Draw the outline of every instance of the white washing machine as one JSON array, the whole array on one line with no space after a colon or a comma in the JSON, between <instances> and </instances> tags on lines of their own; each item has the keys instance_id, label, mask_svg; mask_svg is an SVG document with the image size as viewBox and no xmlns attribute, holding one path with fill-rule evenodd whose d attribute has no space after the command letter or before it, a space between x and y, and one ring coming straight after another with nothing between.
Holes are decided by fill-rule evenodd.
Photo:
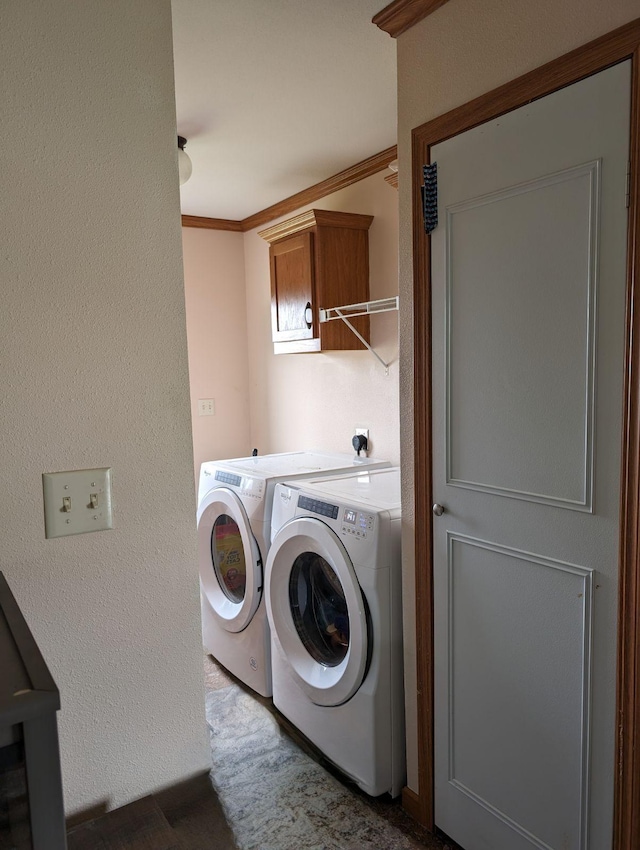
<instances>
[{"instance_id":1,"label":"white washing machine","mask_svg":"<svg viewBox=\"0 0 640 850\"><path fill-rule=\"evenodd\" d=\"M273 696L275 706L331 761L370 795L399 794L405 782L405 753L401 595L400 490L400 469L363 471L349 476L289 482L277 485L272 516L272 540L266 564L266 604L272 632Z\"/></svg>"},{"instance_id":2,"label":"white washing machine","mask_svg":"<svg viewBox=\"0 0 640 850\"><path fill-rule=\"evenodd\" d=\"M197 512L203 637L205 647L225 667L242 681L263 696L271 696L271 645L263 594L263 565L269 546L273 492L277 482L293 478L333 474L363 468L371 469L391 466L388 462L347 454L307 451L207 462L201 465Z\"/></svg>"}]
</instances>

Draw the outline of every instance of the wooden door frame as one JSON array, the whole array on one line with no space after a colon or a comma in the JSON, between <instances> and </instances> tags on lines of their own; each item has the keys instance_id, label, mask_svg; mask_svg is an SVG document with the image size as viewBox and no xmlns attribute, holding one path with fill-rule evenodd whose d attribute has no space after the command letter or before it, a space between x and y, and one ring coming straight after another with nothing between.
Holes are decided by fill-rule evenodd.
<instances>
[{"instance_id":1,"label":"wooden door frame","mask_svg":"<svg viewBox=\"0 0 640 850\"><path fill-rule=\"evenodd\" d=\"M640 18L588 44L427 123L412 130L414 362L415 516L415 584L417 659L418 769L419 793L405 787L402 804L422 825L434 829L434 680L432 504L431 289L430 239L424 231L420 190L423 164L429 163L432 146L629 58L632 63L632 90L630 137L630 191L628 228L626 342L620 507L618 649L617 654L617 732L618 750L616 759L613 850L636 850L640 845L640 308L638 287L640 267Z\"/></svg>"}]
</instances>

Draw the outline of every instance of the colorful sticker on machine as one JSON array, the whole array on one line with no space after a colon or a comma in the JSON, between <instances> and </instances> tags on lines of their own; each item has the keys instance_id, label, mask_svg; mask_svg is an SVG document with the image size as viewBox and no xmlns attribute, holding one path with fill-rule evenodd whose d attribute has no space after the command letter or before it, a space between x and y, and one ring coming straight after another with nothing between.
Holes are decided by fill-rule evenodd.
<instances>
[{"instance_id":1,"label":"colorful sticker on machine","mask_svg":"<svg viewBox=\"0 0 640 850\"><path fill-rule=\"evenodd\" d=\"M215 560L217 569L227 590L236 598L243 597L246 584L246 566L243 546L239 529L235 522L224 524L217 524L214 531Z\"/></svg>"}]
</instances>

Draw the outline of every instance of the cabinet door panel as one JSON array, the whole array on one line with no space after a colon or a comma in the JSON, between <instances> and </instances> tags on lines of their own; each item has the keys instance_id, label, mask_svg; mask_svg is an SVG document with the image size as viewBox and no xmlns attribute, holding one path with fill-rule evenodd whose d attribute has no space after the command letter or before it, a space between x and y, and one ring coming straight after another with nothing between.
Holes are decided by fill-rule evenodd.
<instances>
[{"instance_id":1,"label":"cabinet door panel","mask_svg":"<svg viewBox=\"0 0 640 850\"><path fill-rule=\"evenodd\" d=\"M272 333L274 342L310 339L317 336L314 297L313 234L308 232L294 236L271 245L270 251L271 273ZM311 323L307 322L307 305L311 305L313 316Z\"/></svg>"}]
</instances>

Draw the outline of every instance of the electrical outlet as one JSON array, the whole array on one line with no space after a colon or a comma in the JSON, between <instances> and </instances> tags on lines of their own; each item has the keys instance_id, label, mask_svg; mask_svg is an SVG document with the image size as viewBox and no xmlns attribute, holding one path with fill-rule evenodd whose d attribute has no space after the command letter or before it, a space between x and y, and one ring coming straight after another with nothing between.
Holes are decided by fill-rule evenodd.
<instances>
[{"instance_id":1,"label":"electrical outlet","mask_svg":"<svg viewBox=\"0 0 640 850\"><path fill-rule=\"evenodd\" d=\"M198 399L198 416L210 416L215 415L215 402L213 398L209 399Z\"/></svg>"},{"instance_id":2,"label":"electrical outlet","mask_svg":"<svg viewBox=\"0 0 640 850\"><path fill-rule=\"evenodd\" d=\"M351 443L359 456L363 452L366 457L367 456L371 448L369 441L369 428L364 428L354 427L354 436ZM360 445L357 438L363 438Z\"/></svg>"}]
</instances>

